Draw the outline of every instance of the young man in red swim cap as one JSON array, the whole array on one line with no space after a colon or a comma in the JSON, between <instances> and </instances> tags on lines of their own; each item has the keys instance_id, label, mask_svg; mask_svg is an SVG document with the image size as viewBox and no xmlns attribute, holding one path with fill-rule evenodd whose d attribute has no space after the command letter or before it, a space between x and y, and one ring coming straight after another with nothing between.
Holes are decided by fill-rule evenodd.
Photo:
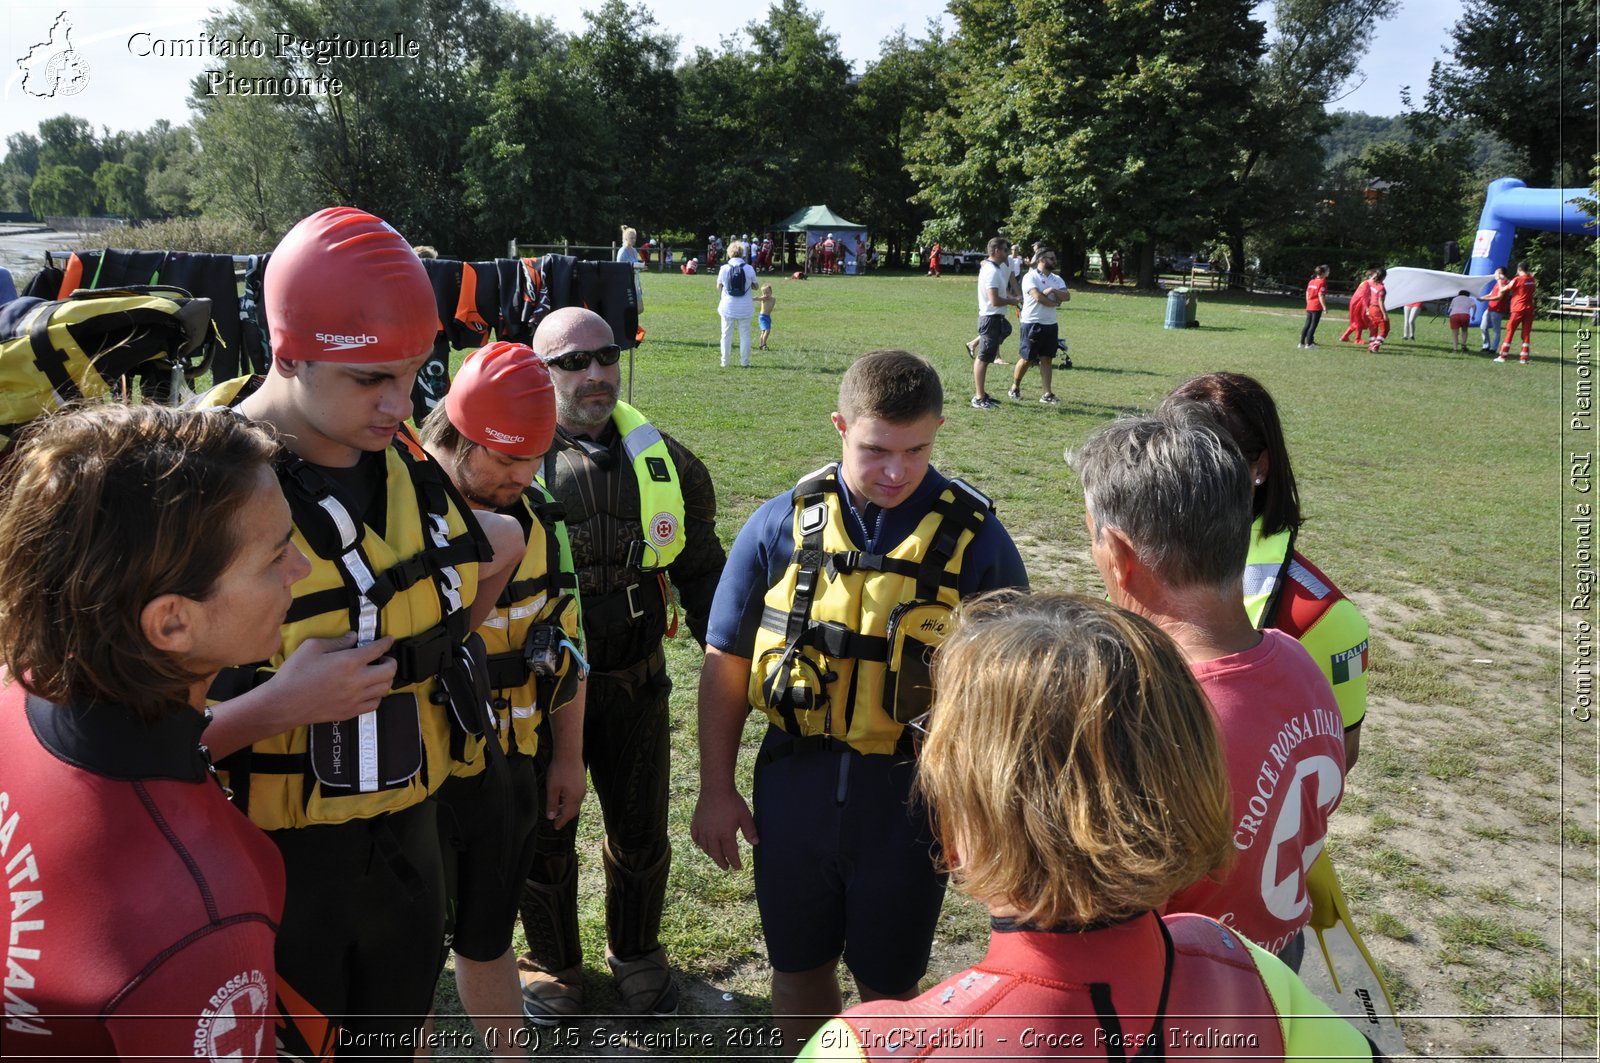
<instances>
[{"instance_id":1,"label":"young man in red swim cap","mask_svg":"<svg viewBox=\"0 0 1600 1063\"><path fill-rule=\"evenodd\" d=\"M573 560L561 507L535 478L556 429L555 393L546 363L526 345L496 342L468 356L444 400L425 420L420 436L431 457L443 467L474 510L499 512L515 519L527 543L516 573L477 633L485 641L498 750L482 749L456 767L436 798L455 815L445 859L453 866L453 934L456 985L464 1007L487 1042L515 1059L527 1055L519 1042L522 998L512 938L520 898L534 858L537 833L543 822L560 831L577 816L587 783L582 744L587 686Z\"/></svg>"},{"instance_id":2,"label":"young man in red swim cap","mask_svg":"<svg viewBox=\"0 0 1600 1063\"><path fill-rule=\"evenodd\" d=\"M472 514L405 425L411 387L438 330L431 287L411 244L380 219L353 208L336 206L303 219L284 238L269 261L263 290L274 362L265 378L227 381L197 401L201 406L228 406L277 430L283 445L274 465L294 519L293 543L313 562L310 574L296 583L279 653L259 666L226 670L211 688L214 717L205 738L237 803L280 848L287 868L287 898L276 951L284 1049L297 1055L362 1054L414 1033L430 1011L444 924L444 883L433 793L488 721L487 706L474 693L462 643L487 613L519 558L521 531L510 517Z\"/></svg>"}]
</instances>

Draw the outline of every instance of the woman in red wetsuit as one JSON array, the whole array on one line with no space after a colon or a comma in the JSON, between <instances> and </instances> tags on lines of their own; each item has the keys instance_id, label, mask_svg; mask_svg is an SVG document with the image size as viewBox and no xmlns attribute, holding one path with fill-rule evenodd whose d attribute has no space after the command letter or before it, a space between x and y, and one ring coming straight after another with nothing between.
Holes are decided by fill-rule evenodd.
<instances>
[{"instance_id":1,"label":"woman in red wetsuit","mask_svg":"<svg viewBox=\"0 0 1600 1063\"><path fill-rule=\"evenodd\" d=\"M291 601L290 586L310 569L290 538L290 513L270 465L277 446L269 434L236 415L108 405L72 409L26 429L0 481L0 742L6 753L0 849L11 873L6 1053L91 1058L253 1058L274 1055L274 941L285 895L279 851L228 799L214 777L201 734L208 722L205 691L222 667L269 658L279 647L279 628Z\"/></svg>"},{"instance_id":2,"label":"woman in red wetsuit","mask_svg":"<svg viewBox=\"0 0 1600 1063\"><path fill-rule=\"evenodd\" d=\"M1228 860L1233 828L1228 781L1210 708L1177 646L1153 624L1098 599L1058 593L1019 595L1004 592L967 602L937 655L934 699L918 764L918 785L926 797L954 883L986 905L991 915L990 947L983 960L909 1001L874 1001L851 1009L814 1034L799 1059L1062 1058L1192 1058L1224 1046L1231 1058L1373 1058L1364 1035L1332 1013L1275 957L1204 916L1156 914L1169 896Z\"/></svg>"}]
</instances>

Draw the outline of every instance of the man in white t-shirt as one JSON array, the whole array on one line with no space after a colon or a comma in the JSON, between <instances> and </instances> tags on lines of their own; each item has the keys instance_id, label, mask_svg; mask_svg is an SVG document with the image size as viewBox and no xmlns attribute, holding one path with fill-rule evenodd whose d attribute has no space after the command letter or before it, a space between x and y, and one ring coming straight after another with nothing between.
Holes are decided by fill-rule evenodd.
<instances>
[{"instance_id":1,"label":"man in white t-shirt","mask_svg":"<svg viewBox=\"0 0 1600 1063\"><path fill-rule=\"evenodd\" d=\"M1051 406L1059 402L1052 389L1053 359L1058 348L1059 334L1056 308L1070 300L1070 294L1063 278L1055 272L1056 256L1054 250L1046 247L1036 256L1034 268L1027 273L1022 282L1023 300L1020 315L1019 357L1013 372L1013 382L1007 396L1016 401L1022 401L1020 386L1030 364L1038 364L1043 390L1040 402Z\"/></svg>"},{"instance_id":2,"label":"man in white t-shirt","mask_svg":"<svg viewBox=\"0 0 1600 1063\"><path fill-rule=\"evenodd\" d=\"M1011 246L1004 238L994 237L987 244L988 257L980 266L978 282L978 335L966 345L967 352L974 360L974 395L970 402L973 409L994 409L1000 404L985 392L985 378L988 366L996 361L1002 341L1011 334L1012 328L1005 315L1007 306L1021 306L1021 297L1012 294L1010 270L1006 258Z\"/></svg>"}]
</instances>

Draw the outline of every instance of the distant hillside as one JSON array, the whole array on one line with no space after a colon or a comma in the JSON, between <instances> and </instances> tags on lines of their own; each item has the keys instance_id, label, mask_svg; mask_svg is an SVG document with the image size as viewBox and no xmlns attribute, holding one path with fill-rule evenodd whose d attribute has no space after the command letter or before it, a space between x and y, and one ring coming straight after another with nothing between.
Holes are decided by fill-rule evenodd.
<instances>
[{"instance_id":1,"label":"distant hillside","mask_svg":"<svg viewBox=\"0 0 1600 1063\"><path fill-rule=\"evenodd\" d=\"M1414 138L1403 115L1391 117L1370 115L1360 112L1338 111L1331 116L1333 128L1320 139L1328 168L1333 169L1360 155L1367 145L1387 140L1408 142ZM1492 172L1494 177L1520 175L1521 163L1515 152L1501 140L1480 131L1471 138L1474 148L1472 166L1481 173ZM1469 131L1464 122L1457 126L1464 133Z\"/></svg>"}]
</instances>

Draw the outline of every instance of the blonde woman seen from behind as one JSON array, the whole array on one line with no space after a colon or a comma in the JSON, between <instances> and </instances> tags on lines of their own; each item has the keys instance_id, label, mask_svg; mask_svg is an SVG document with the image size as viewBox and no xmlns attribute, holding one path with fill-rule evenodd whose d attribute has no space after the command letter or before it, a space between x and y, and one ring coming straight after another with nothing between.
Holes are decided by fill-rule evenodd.
<instances>
[{"instance_id":1,"label":"blonde woman seen from behind","mask_svg":"<svg viewBox=\"0 0 1600 1063\"><path fill-rule=\"evenodd\" d=\"M615 261L630 264L634 271L634 284L636 303L639 314L643 312L642 286L640 275L644 271L645 264L637 248L637 231L632 227L624 225L621 229L621 245L616 252Z\"/></svg>"},{"instance_id":2,"label":"blonde woman seen from behind","mask_svg":"<svg viewBox=\"0 0 1600 1063\"><path fill-rule=\"evenodd\" d=\"M935 661L935 697L917 770L955 884L991 911L991 939L985 959L908 1002L876 1001L853 1008L820 1029L799 1054L803 1060L896 1058L895 1049L918 1045L917 1058L1015 1058L1018 1053L1089 1059L1209 1055L1221 1046L1237 1059L1371 1059L1372 1048L1355 1028L1331 1012L1275 957L1206 917L1158 914L1167 897L1227 861L1233 828L1227 775L1208 704L1176 644L1153 624L1106 602L1078 595L1001 593L965 603Z\"/></svg>"},{"instance_id":3,"label":"blonde woman seen from behind","mask_svg":"<svg viewBox=\"0 0 1600 1063\"><path fill-rule=\"evenodd\" d=\"M718 270L717 285L719 296L718 311L721 322L720 348L722 367L728 367L733 330L737 328L739 335L741 367L748 368L750 364L751 319L755 316L754 292L758 276L745 260L745 244L736 238L728 244L728 261Z\"/></svg>"}]
</instances>

